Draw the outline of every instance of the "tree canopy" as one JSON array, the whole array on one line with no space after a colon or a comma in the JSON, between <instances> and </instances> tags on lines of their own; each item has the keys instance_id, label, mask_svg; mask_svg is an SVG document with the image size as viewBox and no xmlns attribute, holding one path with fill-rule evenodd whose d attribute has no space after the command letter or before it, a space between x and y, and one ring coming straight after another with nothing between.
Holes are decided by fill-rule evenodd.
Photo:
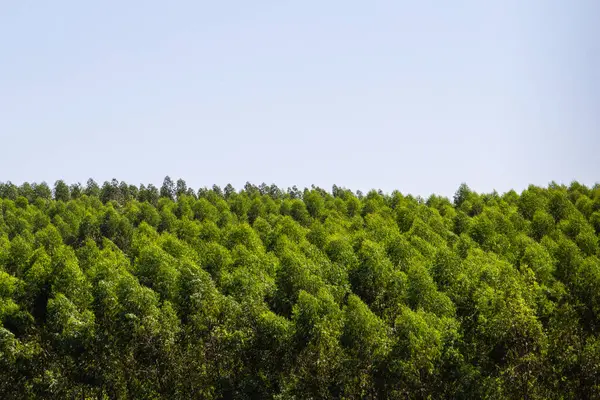
<instances>
[{"instance_id":1,"label":"tree canopy","mask_svg":"<svg viewBox=\"0 0 600 400\"><path fill-rule=\"evenodd\" d=\"M332 190L247 184L239 191L232 186L192 189L183 180L166 177L160 189L151 184L136 186L114 180L100 184L91 179L84 185L56 181L52 190L46 183L0 183L0 398L261 399L425 399L444 398L543 399L600 398L600 186L587 187L583 184L531 186L522 192L478 194L463 183L452 199L434 195L426 199L399 192L388 194L373 190L365 194L334 186Z\"/></svg>"}]
</instances>

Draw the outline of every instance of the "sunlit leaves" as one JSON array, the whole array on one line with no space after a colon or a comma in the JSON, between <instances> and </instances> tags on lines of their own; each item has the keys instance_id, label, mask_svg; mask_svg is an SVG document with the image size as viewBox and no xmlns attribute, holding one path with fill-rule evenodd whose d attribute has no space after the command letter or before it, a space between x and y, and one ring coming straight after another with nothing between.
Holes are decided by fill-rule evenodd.
<instances>
[{"instance_id":1,"label":"sunlit leaves","mask_svg":"<svg viewBox=\"0 0 600 400\"><path fill-rule=\"evenodd\" d=\"M452 200L434 194L428 198L373 190L363 194L334 186L331 194L317 187L281 189L266 184L195 189L166 177L160 189L151 184L135 186L113 179L100 186L90 179L85 186L57 181L52 192L47 184L0 184L0 398L345 398L597 398L600 320L600 190L573 182L569 187L552 183L546 188L530 186L523 192L478 194L463 183Z\"/></svg>"}]
</instances>

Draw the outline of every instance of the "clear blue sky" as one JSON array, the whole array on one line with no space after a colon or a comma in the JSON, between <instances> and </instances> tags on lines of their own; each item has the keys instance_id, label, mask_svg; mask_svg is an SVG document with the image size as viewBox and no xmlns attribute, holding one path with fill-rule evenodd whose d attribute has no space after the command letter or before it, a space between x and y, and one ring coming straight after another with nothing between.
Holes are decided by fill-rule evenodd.
<instances>
[{"instance_id":1,"label":"clear blue sky","mask_svg":"<svg viewBox=\"0 0 600 400\"><path fill-rule=\"evenodd\" d=\"M2 1L0 12L0 181L86 181L89 176L101 183L114 177L132 183L161 183L164 176L183 177L191 187L232 184L239 189L246 182L331 188L332 184L365 191L371 188L424 195L435 193L451 196L463 180L477 191L524 189L528 184L567 183L574 179L589 185L600 180L600 1L596 0L314 1L79 1L32 1Z\"/></svg>"}]
</instances>

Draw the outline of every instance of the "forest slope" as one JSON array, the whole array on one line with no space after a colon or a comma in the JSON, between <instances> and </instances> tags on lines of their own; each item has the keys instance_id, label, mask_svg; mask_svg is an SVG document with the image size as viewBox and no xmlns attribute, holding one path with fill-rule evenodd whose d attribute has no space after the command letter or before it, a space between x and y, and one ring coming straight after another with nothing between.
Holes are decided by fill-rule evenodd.
<instances>
[{"instance_id":1,"label":"forest slope","mask_svg":"<svg viewBox=\"0 0 600 400\"><path fill-rule=\"evenodd\" d=\"M91 179L85 187L56 182L53 190L45 184L0 184L0 398L105 398L234 399L495 398L600 398L600 185L589 188L575 182L568 186L530 187L521 193L476 194L463 184L452 200L434 195L426 199L401 194L372 191L365 195L336 187L330 192L319 188L282 190L267 185L190 190L182 179L174 183L167 177L161 188L129 185L113 180L100 187Z\"/></svg>"}]
</instances>

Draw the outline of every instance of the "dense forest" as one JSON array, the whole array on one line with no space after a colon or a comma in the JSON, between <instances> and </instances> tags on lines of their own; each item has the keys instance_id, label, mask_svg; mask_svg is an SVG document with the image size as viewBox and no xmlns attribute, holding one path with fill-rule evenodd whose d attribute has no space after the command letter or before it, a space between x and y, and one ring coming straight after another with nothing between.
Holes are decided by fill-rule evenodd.
<instances>
[{"instance_id":1,"label":"dense forest","mask_svg":"<svg viewBox=\"0 0 600 400\"><path fill-rule=\"evenodd\" d=\"M0 398L113 399L441 399L587 399L600 397L600 184L590 188L575 182L568 185L531 186L522 192L478 194L461 184L453 199L433 195L426 199L396 192L371 191L365 194L334 186L331 191L246 184L243 190L215 186L196 191L167 177L161 187L129 185L115 180L99 185L91 179L85 185L0 183Z\"/></svg>"}]
</instances>

